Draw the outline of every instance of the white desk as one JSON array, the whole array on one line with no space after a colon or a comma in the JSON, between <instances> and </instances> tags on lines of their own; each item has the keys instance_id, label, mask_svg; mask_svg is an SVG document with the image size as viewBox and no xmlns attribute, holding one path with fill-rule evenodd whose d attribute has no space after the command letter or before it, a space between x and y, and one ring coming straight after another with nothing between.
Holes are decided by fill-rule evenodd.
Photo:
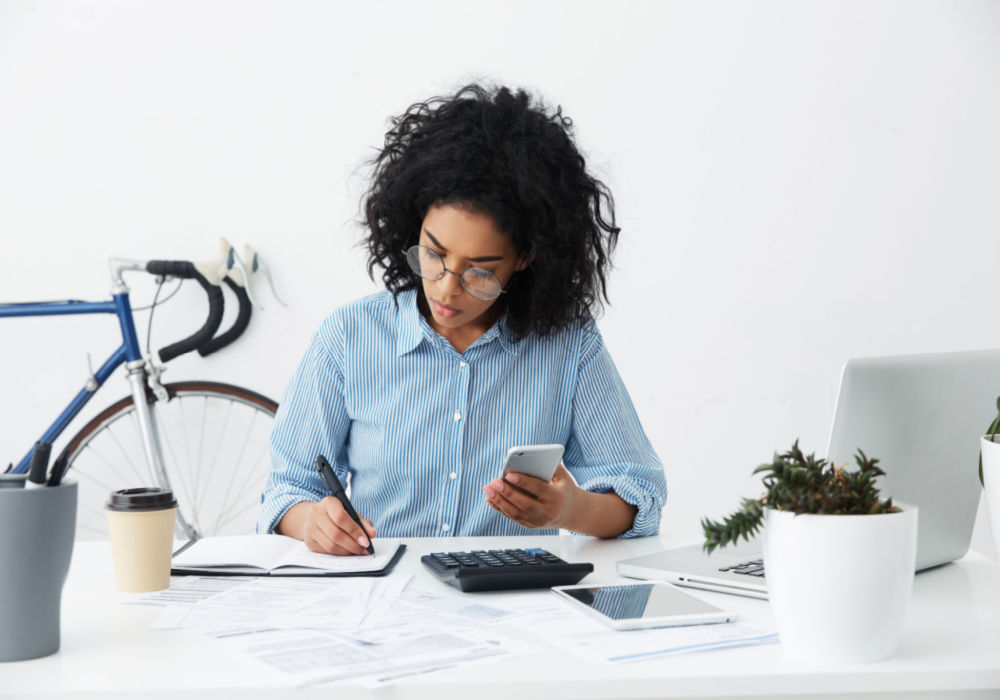
<instances>
[{"instance_id":1,"label":"white desk","mask_svg":"<svg viewBox=\"0 0 1000 700\"><path fill-rule=\"evenodd\" d=\"M892 660L856 666L797 663L784 659L780 644L705 652L623 666L594 665L555 648L543 655L448 670L370 692L358 686L319 686L295 691L272 685L252 662L226 654L202 638L179 631L149 631L148 626L160 611L153 607L122 605L114 588L108 544L77 541L63 599L61 652L33 661L0 664L0 697L115 697L184 698L231 697L249 700L293 696L301 698L437 698L450 700L721 697L817 694L819 698L858 693L925 698L1000 698L1000 568L982 555L970 554L961 561L917 576L912 604L900 650ZM596 570L585 582L615 580L614 561L681 543L667 536L620 542L565 536L557 537L412 540L396 571L414 571L413 585L463 595L433 578L419 562L419 555L433 551L542 546L568 560L593 562ZM510 627L510 634L538 641L528 632ZM705 596L723 603L730 598L719 593ZM471 594L488 603L493 593Z\"/></svg>"}]
</instances>

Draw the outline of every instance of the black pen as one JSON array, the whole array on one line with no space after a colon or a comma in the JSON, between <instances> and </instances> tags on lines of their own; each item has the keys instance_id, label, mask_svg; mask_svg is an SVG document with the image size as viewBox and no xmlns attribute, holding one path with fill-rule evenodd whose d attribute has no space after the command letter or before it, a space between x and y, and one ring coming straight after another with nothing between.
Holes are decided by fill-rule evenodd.
<instances>
[{"instance_id":1,"label":"black pen","mask_svg":"<svg viewBox=\"0 0 1000 700\"><path fill-rule=\"evenodd\" d=\"M361 522L360 518L351 504L343 487L332 468L323 455L318 455L316 459L316 469L324 480L332 496L336 498L340 501L348 515L365 531L364 525ZM369 543L367 549L370 554L374 554L374 550L370 536L368 539Z\"/></svg>"},{"instance_id":2,"label":"black pen","mask_svg":"<svg viewBox=\"0 0 1000 700\"><path fill-rule=\"evenodd\" d=\"M38 488L46 486L46 473L48 469L51 444L44 441L37 441L34 447L30 464L29 472L29 476L25 484L25 488Z\"/></svg>"}]
</instances>

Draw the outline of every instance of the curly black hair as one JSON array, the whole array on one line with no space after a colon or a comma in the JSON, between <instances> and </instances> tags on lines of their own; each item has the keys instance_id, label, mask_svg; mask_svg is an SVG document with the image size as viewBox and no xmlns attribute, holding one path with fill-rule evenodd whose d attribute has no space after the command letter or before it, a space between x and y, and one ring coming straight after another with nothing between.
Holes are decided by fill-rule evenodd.
<instances>
[{"instance_id":1,"label":"curly black hair","mask_svg":"<svg viewBox=\"0 0 1000 700\"><path fill-rule=\"evenodd\" d=\"M451 96L437 97L410 106L402 115L392 118L383 147L372 161L371 184L363 199L363 224L367 227L368 273L374 281L376 265L384 269L382 280L394 296L407 289L421 289L420 281L406 262L404 251L418 241L423 219L433 205L453 205L491 217L496 227L510 237L518 254L531 253L531 264L513 277L506 293L496 302L506 304L508 324L516 339L534 332L542 336L587 319L608 300L605 274L620 231L615 225L613 196L604 184L587 173L585 161L572 139L572 122L558 107L552 114L543 104L534 104L528 92L470 84Z\"/></svg>"}]
</instances>

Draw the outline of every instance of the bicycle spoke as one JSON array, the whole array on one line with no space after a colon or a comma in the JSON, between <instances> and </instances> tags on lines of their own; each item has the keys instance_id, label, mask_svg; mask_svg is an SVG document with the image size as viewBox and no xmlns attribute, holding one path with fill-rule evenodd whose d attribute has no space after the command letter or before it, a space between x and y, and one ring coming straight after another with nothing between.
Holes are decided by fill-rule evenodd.
<instances>
[{"instance_id":1,"label":"bicycle spoke","mask_svg":"<svg viewBox=\"0 0 1000 700\"><path fill-rule=\"evenodd\" d=\"M106 530L106 516L103 510L100 510L89 504L85 503L78 503L77 526L83 525L92 531L99 533ZM104 525L103 529L95 525L86 525L80 522L82 515L90 515L90 523L95 521Z\"/></svg>"},{"instance_id":2,"label":"bicycle spoke","mask_svg":"<svg viewBox=\"0 0 1000 700\"><path fill-rule=\"evenodd\" d=\"M193 464L191 449L191 443L188 432L188 420L184 409L185 403L182 401L178 401L177 406L180 413L181 421L181 431L184 441L186 459L185 464L189 465ZM197 509L197 472L192 477L194 480L194 487L188 494L188 498L187 502L191 505L191 510ZM188 520L192 527L197 527L193 521L194 517L193 515ZM177 468L181 468L179 464Z\"/></svg>"},{"instance_id":3,"label":"bicycle spoke","mask_svg":"<svg viewBox=\"0 0 1000 700\"><path fill-rule=\"evenodd\" d=\"M128 480L108 459L91 444L86 447L86 452L92 455L106 466L109 471L114 475L123 487L129 484ZM78 475L89 476L88 472L77 464L74 468L72 473ZM129 464L135 472L134 465Z\"/></svg>"},{"instance_id":4,"label":"bicycle spoke","mask_svg":"<svg viewBox=\"0 0 1000 700\"><path fill-rule=\"evenodd\" d=\"M93 475L85 471L76 472L77 481L85 480L99 487L109 494L117 489L100 480Z\"/></svg>"},{"instance_id":5,"label":"bicycle spoke","mask_svg":"<svg viewBox=\"0 0 1000 700\"><path fill-rule=\"evenodd\" d=\"M251 531L269 468L268 438L273 421L274 404L253 396L252 392L209 381L167 385L171 399L152 404L153 449L160 449L166 479L180 504L180 516L203 536ZM141 484L149 483L141 468L148 461L133 403L124 400L80 431L69 459L80 486L77 532L80 538L107 537L103 505L109 491L131 485L132 473Z\"/></svg>"},{"instance_id":6,"label":"bicycle spoke","mask_svg":"<svg viewBox=\"0 0 1000 700\"><path fill-rule=\"evenodd\" d=\"M259 456L253 466L247 472L242 480L240 489L233 498L225 502L220 509L218 520L228 517L234 508L251 496L255 496L253 502L259 505L260 501L257 498L258 490L264 481L264 478L257 479L258 475L262 477L266 477L266 472L260 475L254 467L261 462ZM221 524L212 527L221 527Z\"/></svg>"},{"instance_id":7,"label":"bicycle spoke","mask_svg":"<svg viewBox=\"0 0 1000 700\"><path fill-rule=\"evenodd\" d=\"M208 422L207 417L208 396L204 396L202 403L202 419L200 423L196 470L194 476L195 480L194 507L193 509L195 513L201 513L201 498L205 491L202 484L202 476L205 475L206 470L202 462L206 426Z\"/></svg>"},{"instance_id":8,"label":"bicycle spoke","mask_svg":"<svg viewBox=\"0 0 1000 700\"><path fill-rule=\"evenodd\" d=\"M171 437L173 431L166 428L167 421L160 418L166 418L166 405L158 403L154 414L162 446L165 441L170 454L170 464L164 466L169 473L177 473L176 486L177 491L175 495L179 503L188 503L191 491L188 486L184 471L181 469ZM172 479L172 488L175 486Z\"/></svg>"},{"instance_id":9,"label":"bicycle spoke","mask_svg":"<svg viewBox=\"0 0 1000 700\"><path fill-rule=\"evenodd\" d=\"M215 449L211 458L208 463L206 478L204 483L200 490L203 493L210 493L210 484L221 470L219 469L218 460L219 453L226 435L235 402L230 399L225 406L225 417L221 428L218 433L218 438L215 443ZM219 404L224 399L213 399ZM231 484L231 480L227 486L227 492ZM225 503L225 497L223 497L223 503Z\"/></svg>"},{"instance_id":10,"label":"bicycle spoke","mask_svg":"<svg viewBox=\"0 0 1000 700\"><path fill-rule=\"evenodd\" d=\"M239 503L246 497L250 495L255 491L254 487L256 482L256 478L244 478L242 481L242 486L236 497L232 499L234 503ZM260 453L248 472L247 476L253 475L256 476L257 471L257 467L260 463L261 457L269 454L269 450ZM229 510L224 510L219 517L220 519L229 515ZM221 528L221 525L216 526Z\"/></svg>"},{"instance_id":11,"label":"bicycle spoke","mask_svg":"<svg viewBox=\"0 0 1000 700\"><path fill-rule=\"evenodd\" d=\"M129 457L127 452L112 429L106 430L107 435L117 448L121 456L123 462L132 466L133 470L136 468L132 465L132 461Z\"/></svg>"},{"instance_id":12,"label":"bicycle spoke","mask_svg":"<svg viewBox=\"0 0 1000 700\"><path fill-rule=\"evenodd\" d=\"M218 525L216 529L220 529L230 522L231 522L242 515L248 510L257 504L250 502L252 503L246 503L238 512L234 514Z\"/></svg>"},{"instance_id":13,"label":"bicycle spoke","mask_svg":"<svg viewBox=\"0 0 1000 700\"><path fill-rule=\"evenodd\" d=\"M76 526L78 530L83 529L102 536L102 537L106 537L108 533L107 533L106 529L101 529L94 526L79 522L79 518Z\"/></svg>"},{"instance_id":14,"label":"bicycle spoke","mask_svg":"<svg viewBox=\"0 0 1000 700\"><path fill-rule=\"evenodd\" d=\"M212 529L215 530L219 527L218 520L222 518L226 512L226 507L229 502L229 497L237 475L239 474L244 454L252 433L252 429L257 416L255 412L251 417L246 434L240 442L241 447L240 452L236 459L231 470L231 477L228 481L225 494L222 499L220 507L220 515ZM228 414L227 416L227 425L228 423ZM232 402L230 408L232 407Z\"/></svg>"}]
</instances>

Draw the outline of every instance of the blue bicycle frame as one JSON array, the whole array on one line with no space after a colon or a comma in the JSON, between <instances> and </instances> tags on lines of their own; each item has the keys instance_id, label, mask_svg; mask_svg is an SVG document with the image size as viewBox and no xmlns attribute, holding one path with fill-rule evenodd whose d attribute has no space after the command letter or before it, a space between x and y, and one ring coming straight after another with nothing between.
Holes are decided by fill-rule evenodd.
<instances>
[{"instance_id":1,"label":"blue bicycle frame","mask_svg":"<svg viewBox=\"0 0 1000 700\"><path fill-rule=\"evenodd\" d=\"M112 301L98 302L89 302L74 300L55 302L0 304L0 317L14 317L108 313L117 315L123 340L122 345L107 359L39 440L53 443L116 369L124 363L143 360L136 332L128 292L113 294ZM31 454L31 449L14 468L12 473L24 473L28 471Z\"/></svg>"}]
</instances>

